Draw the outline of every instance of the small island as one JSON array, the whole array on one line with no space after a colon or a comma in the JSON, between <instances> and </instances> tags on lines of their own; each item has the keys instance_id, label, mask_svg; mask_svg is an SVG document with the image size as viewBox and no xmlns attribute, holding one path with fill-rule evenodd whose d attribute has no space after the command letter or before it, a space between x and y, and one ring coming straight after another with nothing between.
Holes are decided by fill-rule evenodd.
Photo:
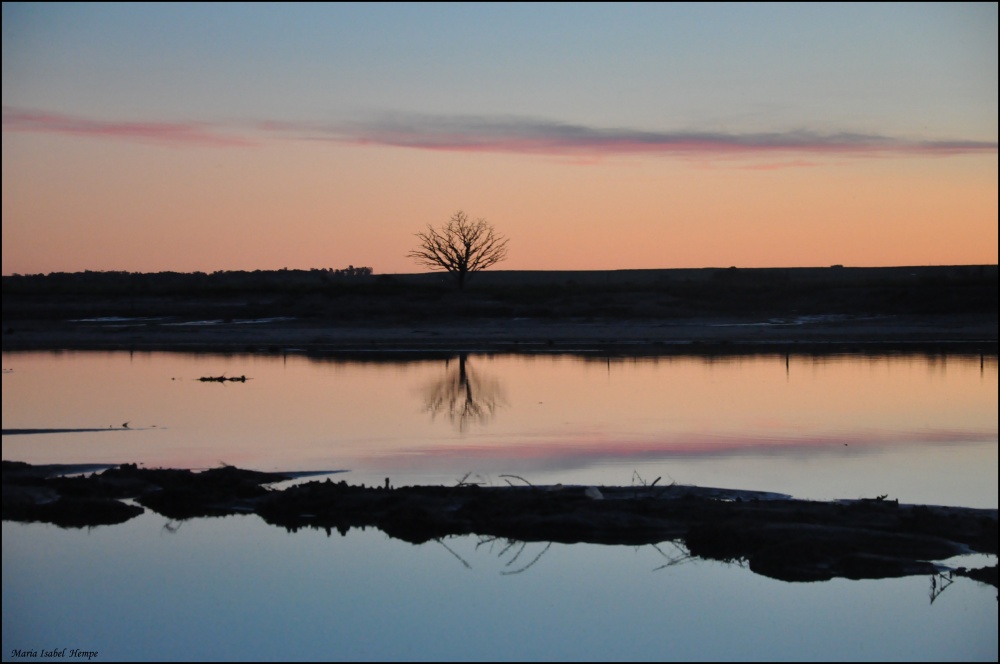
<instances>
[{"instance_id":1,"label":"small island","mask_svg":"<svg viewBox=\"0 0 1000 664\"><path fill-rule=\"evenodd\" d=\"M3 461L3 520L48 522L64 527L87 527L123 523L148 509L174 520L250 513L291 532L310 527L346 535L351 528L379 528L391 537L416 544L450 536L474 534L523 541L635 545L674 541L695 557L746 563L753 572L784 581L820 581L834 578L867 579L952 573L997 586L997 567L951 569L935 562L968 553L998 553L998 510L900 504L884 495L862 500L823 502L798 500L779 494L669 484L625 487L533 486L521 477L507 476L507 486L483 486L459 482L454 486L390 486L354 486L329 478L276 489L268 485L290 479L295 475L257 472L227 466L196 473L188 470L146 469L128 463L84 476L64 476L80 469L70 466L39 466Z\"/></svg>"}]
</instances>

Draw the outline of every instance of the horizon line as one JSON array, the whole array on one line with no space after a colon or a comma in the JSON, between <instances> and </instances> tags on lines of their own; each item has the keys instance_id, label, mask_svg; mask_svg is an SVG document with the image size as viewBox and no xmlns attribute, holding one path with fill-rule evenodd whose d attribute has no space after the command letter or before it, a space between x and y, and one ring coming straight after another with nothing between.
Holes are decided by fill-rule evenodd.
<instances>
[{"instance_id":1,"label":"horizon line","mask_svg":"<svg viewBox=\"0 0 1000 664\"><path fill-rule=\"evenodd\" d=\"M483 270L474 274L519 273L590 273L725 270L749 271L764 270L865 270L972 268L1000 268L999 263L956 263L949 264L848 265L844 264L785 266L722 266L635 268L555 269L534 268ZM56 271L31 273L3 273L1 277L33 277L59 275L82 275L89 274L112 275L150 275L167 274L200 275L210 276L215 274L236 273L330 272L344 268L321 267L301 268L285 268L230 269L181 271L175 270L141 271L117 270L113 269L101 270ZM367 275L354 275L346 278L354 279L384 276L446 276L450 273L441 269L421 272L373 272Z\"/></svg>"}]
</instances>

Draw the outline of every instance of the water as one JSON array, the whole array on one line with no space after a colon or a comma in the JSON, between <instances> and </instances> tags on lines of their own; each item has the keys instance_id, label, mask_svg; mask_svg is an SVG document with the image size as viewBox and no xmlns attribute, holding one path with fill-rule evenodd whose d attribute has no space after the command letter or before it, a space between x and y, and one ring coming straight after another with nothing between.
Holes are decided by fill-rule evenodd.
<instances>
[{"instance_id":1,"label":"water","mask_svg":"<svg viewBox=\"0 0 1000 664\"><path fill-rule=\"evenodd\" d=\"M814 500L888 495L905 502L997 508L997 358L973 356L775 356L637 359L488 356L402 362L356 362L289 356L96 353L3 353L3 429L96 428L93 432L3 436L3 458L38 463L140 463L150 466L205 468L224 462L262 470L347 470L340 477L352 483L452 484L464 477L499 486L516 474L534 483L630 484L654 481L776 491ZM514 543L459 536L414 547L369 529L341 535L311 530L288 533L251 516L173 522L150 512L123 525L70 531L43 524L3 523L3 655L60 648L100 651L97 659L416 659L997 660L997 590L960 578L937 596L928 577L794 584L769 580L737 565L690 559L670 543L640 547ZM199 376L247 376L247 382L207 383ZM995 557L980 556L968 566L995 564Z\"/></svg>"},{"instance_id":2,"label":"water","mask_svg":"<svg viewBox=\"0 0 1000 664\"><path fill-rule=\"evenodd\" d=\"M715 358L585 359L563 356L471 356L465 359L374 362L311 359L303 356L195 355L157 353L3 353L3 428L96 428L100 431L3 437L3 458L34 463L141 463L151 467L208 468L225 463L258 470L348 470L347 481L381 484L388 475L394 484L453 484L463 477L503 485L502 474L516 474L534 483L625 484L641 480L774 491L812 499L859 498L887 494L904 502L997 508L997 357L955 356L760 356ZM247 382L199 382L198 377L247 376Z\"/></svg>"}]
</instances>

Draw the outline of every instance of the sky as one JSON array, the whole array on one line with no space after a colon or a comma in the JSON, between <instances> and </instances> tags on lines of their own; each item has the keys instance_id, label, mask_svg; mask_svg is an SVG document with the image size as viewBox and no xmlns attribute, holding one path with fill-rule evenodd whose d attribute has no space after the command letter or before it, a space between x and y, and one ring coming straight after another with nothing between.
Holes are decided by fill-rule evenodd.
<instances>
[{"instance_id":1,"label":"sky","mask_svg":"<svg viewBox=\"0 0 1000 664\"><path fill-rule=\"evenodd\" d=\"M419 231L443 224L458 210L491 223L508 241L508 258L494 269L528 270L997 264L998 258L998 3L834 4L373 4L72 4L2 3L2 274L114 270L142 272L372 267L377 274L426 271L409 256Z\"/></svg>"}]
</instances>

